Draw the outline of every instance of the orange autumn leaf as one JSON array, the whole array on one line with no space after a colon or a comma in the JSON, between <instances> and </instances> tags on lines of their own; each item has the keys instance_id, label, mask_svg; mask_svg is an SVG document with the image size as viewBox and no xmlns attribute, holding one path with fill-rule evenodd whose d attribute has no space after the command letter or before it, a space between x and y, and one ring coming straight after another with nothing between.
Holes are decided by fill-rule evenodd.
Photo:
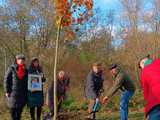
<instances>
[{"instance_id":1,"label":"orange autumn leaf","mask_svg":"<svg viewBox=\"0 0 160 120\"><path fill-rule=\"evenodd\" d=\"M83 17L87 14L89 15L91 13L93 6L93 0L72 0L72 2L69 1L71 0L55 0L55 5L56 15L59 16L64 16L63 20L64 19L66 19L62 21L64 22L68 21L72 21L68 23L70 23L69 26L76 23L77 24L82 24L83 21L85 21L85 17ZM80 10L80 8L83 8L81 7L85 8L85 12ZM72 14L74 13L77 12L76 14L78 15L76 16ZM78 13L77 11L78 9ZM73 19L74 17L74 21ZM76 19L78 20L75 20Z\"/></svg>"},{"instance_id":2,"label":"orange autumn leaf","mask_svg":"<svg viewBox=\"0 0 160 120\"><path fill-rule=\"evenodd\" d=\"M55 10L57 18L61 16L63 16L62 25L62 27L68 27L69 31L66 31L67 28L65 28L65 31L67 35L71 38L73 38L70 36L74 36L75 33L73 32L74 30L72 29L71 29L73 25L81 25L86 21L89 19L87 18L91 17L92 10L93 6L93 0L72 0L72 3L71 0L55 0ZM76 30L74 31L77 31L78 33L79 30L80 29ZM87 15L88 17L86 17Z\"/></svg>"}]
</instances>

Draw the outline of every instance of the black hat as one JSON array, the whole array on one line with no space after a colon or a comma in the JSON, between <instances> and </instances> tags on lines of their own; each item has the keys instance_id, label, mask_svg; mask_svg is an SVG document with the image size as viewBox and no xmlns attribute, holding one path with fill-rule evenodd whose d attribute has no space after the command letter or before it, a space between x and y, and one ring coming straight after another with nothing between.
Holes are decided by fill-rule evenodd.
<instances>
[{"instance_id":1,"label":"black hat","mask_svg":"<svg viewBox=\"0 0 160 120\"><path fill-rule=\"evenodd\" d=\"M116 64L112 64L109 66L109 70L111 70L118 67L118 65Z\"/></svg>"},{"instance_id":2,"label":"black hat","mask_svg":"<svg viewBox=\"0 0 160 120\"><path fill-rule=\"evenodd\" d=\"M24 59L25 61L25 57L24 54L18 54L17 56L16 54L16 59Z\"/></svg>"}]
</instances>

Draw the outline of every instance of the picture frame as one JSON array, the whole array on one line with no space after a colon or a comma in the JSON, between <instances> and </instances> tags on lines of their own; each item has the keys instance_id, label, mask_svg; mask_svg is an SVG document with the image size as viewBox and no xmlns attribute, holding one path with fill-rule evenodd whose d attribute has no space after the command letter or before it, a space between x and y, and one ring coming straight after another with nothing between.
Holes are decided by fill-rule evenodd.
<instances>
[{"instance_id":1,"label":"picture frame","mask_svg":"<svg viewBox=\"0 0 160 120\"><path fill-rule=\"evenodd\" d=\"M38 91L42 91L42 76L41 75L29 74L28 77L28 90L33 92Z\"/></svg>"}]
</instances>

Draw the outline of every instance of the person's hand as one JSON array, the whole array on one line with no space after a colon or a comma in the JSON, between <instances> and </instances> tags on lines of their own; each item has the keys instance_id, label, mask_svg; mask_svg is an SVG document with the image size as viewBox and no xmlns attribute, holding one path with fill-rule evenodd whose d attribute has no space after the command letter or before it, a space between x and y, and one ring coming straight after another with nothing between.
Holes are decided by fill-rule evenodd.
<instances>
[{"instance_id":1,"label":"person's hand","mask_svg":"<svg viewBox=\"0 0 160 120\"><path fill-rule=\"evenodd\" d=\"M102 103L105 104L107 103L108 99L107 95L105 98L104 96Z\"/></svg>"},{"instance_id":2,"label":"person's hand","mask_svg":"<svg viewBox=\"0 0 160 120\"><path fill-rule=\"evenodd\" d=\"M33 93L38 91L36 90L31 90L32 93L33 91Z\"/></svg>"},{"instance_id":3,"label":"person's hand","mask_svg":"<svg viewBox=\"0 0 160 120\"><path fill-rule=\"evenodd\" d=\"M69 91L69 86L66 86L65 88L66 92Z\"/></svg>"},{"instance_id":4,"label":"person's hand","mask_svg":"<svg viewBox=\"0 0 160 120\"><path fill-rule=\"evenodd\" d=\"M10 97L10 93L6 93L5 95L7 98Z\"/></svg>"},{"instance_id":5,"label":"person's hand","mask_svg":"<svg viewBox=\"0 0 160 120\"><path fill-rule=\"evenodd\" d=\"M89 108L88 109L88 113L91 114L93 110Z\"/></svg>"},{"instance_id":6,"label":"person's hand","mask_svg":"<svg viewBox=\"0 0 160 120\"><path fill-rule=\"evenodd\" d=\"M103 93L104 91L103 87L100 91L100 93Z\"/></svg>"},{"instance_id":7,"label":"person's hand","mask_svg":"<svg viewBox=\"0 0 160 120\"><path fill-rule=\"evenodd\" d=\"M97 99L94 101L99 102L99 98L95 98Z\"/></svg>"}]
</instances>

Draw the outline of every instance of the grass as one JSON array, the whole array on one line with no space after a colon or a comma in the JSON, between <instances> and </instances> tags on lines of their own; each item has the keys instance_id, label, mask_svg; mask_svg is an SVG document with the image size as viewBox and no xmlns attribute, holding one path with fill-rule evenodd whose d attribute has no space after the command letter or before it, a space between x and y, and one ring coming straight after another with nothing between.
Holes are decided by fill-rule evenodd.
<instances>
[{"instance_id":1,"label":"grass","mask_svg":"<svg viewBox=\"0 0 160 120\"><path fill-rule=\"evenodd\" d=\"M82 99L78 99L82 97L83 96L76 97L72 97L78 92L74 90L74 92L71 92L72 95L68 97L68 100L63 103L62 107L65 112L64 111L66 118L62 120L84 120L84 119L87 114L87 103L85 103ZM118 111L119 105L119 97L115 97L110 104L105 107L102 107L100 111L100 112L97 113L97 120L119 120L120 116L119 115L119 109ZM140 93L136 93L136 94L131 103L130 104L129 120L144 120L144 115L142 110L139 111L139 106L141 110L142 106L143 108L143 100ZM4 97L3 90L3 88L4 87L0 86L0 119L6 120L10 120L10 116L9 111L7 108ZM25 108L22 115L22 120L29 120L30 118L29 111L27 107L25 107ZM46 106L44 106L43 111L48 111L48 107Z\"/></svg>"},{"instance_id":2,"label":"grass","mask_svg":"<svg viewBox=\"0 0 160 120\"><path fill-rule=\"evenodd\" d=\"M114 112L112 113L98 113L97 116L97 120L119 120L119 114L118 112ZM63 120L67 120L84 120L84 119L86 115L86 113L82 112L73 112L75 111L66 113L65 117L66 116L68 116L70 117L66 117L68 118ZM129 114L129 120L144 120L144 117L143 113L136 112L132 112L130 113ZM29 113L27 109L25 109L22 115L22 120L29 120L30 116L29 118ZM9 112L8 111L2 114L0 114L0 118L3 118L3 120L10 120L9 116Z\"/></svg>"},{"instance_id":3,"label":"grass","mask_svg":"<svg viewBox=\"0 0 160 120\"><path fill-rule=\"evenodd\" d=\"M118 112L115 112L111 113L107 113L109 114L105 113L100 113L100 115L99 115L97 120L119 120L120 118L119 113ZM130 112L129 115L129 120L144 120L144 114L139 112Z\"/></svg>"}]
</instances>

